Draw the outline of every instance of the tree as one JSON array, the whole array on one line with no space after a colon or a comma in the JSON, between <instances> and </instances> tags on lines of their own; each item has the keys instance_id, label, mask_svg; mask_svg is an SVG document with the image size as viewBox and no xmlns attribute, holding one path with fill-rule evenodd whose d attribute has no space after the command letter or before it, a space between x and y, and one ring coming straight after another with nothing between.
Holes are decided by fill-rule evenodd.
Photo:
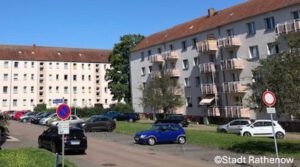
<instances>
[{"instance_id":1,"label":"tree","mask_svg":"<svg viewBox=\"0 0 300 167\"><path fill-rule=\"evenodd\" d=\"M268 89L275 92L277 99L276 108L279 114L284 112L288 113L292 115L299 115L300 111L300 54L299 50L300 42L300 33L293 33L293 34L285 36L285 40L286 40L290 50L270 57L266 59L260 60L260 66L253 70L253 74L255 82L252 84L253 94L252 101L257 103L257 104L261 111L264 107L262 101L262 93Z\"/></svg>"},{"instance_id":2,"label":"tree","mask_svg":"<svg viewBox=\"0 0 300 167\"><path fill-rule=\"evenodd\" d=\"M108 88L109 88L113 96L113 100L117 100L120 103L123 99L126 103L131 102L130 79L130 69L129 62L130 50L134 47L141 41L145 38L141 35L131 34L129 35L125 35L120 38L120 42L116 44L115 45L113 49L111 54L109 56L109 61L111 65L111 69L107 70L106 77L106 79L110 80L108 84Z\"/></svg>"},{"instance_id":3,"label":"tree","mask_svg":"<svg viewBox=\"0 0 300 167\"><path fill-rule=\"evenodd\" d=\"M160 74L155 76L146 84L144 89L142 88L141 88L143 92L143 96L141 99L142 105L145 107L149 107L154 110L154 112L161 110L166 114L168 113L172 113L175 108L180 107L184 104L184 101L181 95L182 90L177 80L172 79L169 73L164 71L165 70L160 70Z\"/></svg>"},{"instance_id":4,"label":"tree","mask_svg":"<svg viewBox=\"0 0 300 167\"><path fill-rule=\"evenodd\" d=\"M47 105L44 103L40 104L36 104L38 105L35 107L34 106L34 111L43 112L41 111L46 111L47 109Z\"/></svg>"}]
</instances>

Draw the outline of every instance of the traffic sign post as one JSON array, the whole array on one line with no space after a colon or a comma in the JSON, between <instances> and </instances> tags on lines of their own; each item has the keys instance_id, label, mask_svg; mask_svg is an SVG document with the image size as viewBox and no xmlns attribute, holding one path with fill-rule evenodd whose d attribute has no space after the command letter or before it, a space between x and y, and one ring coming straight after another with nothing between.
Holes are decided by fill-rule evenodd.
<instances>
[{"instance_id":1,"label":"traffic sign post","mask_svg":"<svg viewBox=\"0 0 300 167\"><path fill-rule=\"evenodd\" d=\"M279 160L279 158L278 149L276 135L275 136L275 131L273 121L273 114L277 113L276 112L276 109L273 107L276 103L276 97L274 93L270 91L269 92L268 90L264 92L262 98L264 103L267 107L267 113L270 114L272 125L272 132L274 140L276 155ZM278 161L278 167L280 167L280 163Z\"/></svg>"},{"instance_id":2,"label":"traffic sign post","mask_svg":"<svg viewBox=\"0 0 300 167\"><path fill-rule=\"evenodd\" d=\"M58 128L58 133L61 134L62 134L62 166L64 167L64 136L65 134L69 134L69 122L64 121L69 118L71 114L71 110L69 106L66 104L61 104L61 106L60 104L56 110L57 117L61 119L62 121L59 123Z\"/></svg>"}]
</instances>

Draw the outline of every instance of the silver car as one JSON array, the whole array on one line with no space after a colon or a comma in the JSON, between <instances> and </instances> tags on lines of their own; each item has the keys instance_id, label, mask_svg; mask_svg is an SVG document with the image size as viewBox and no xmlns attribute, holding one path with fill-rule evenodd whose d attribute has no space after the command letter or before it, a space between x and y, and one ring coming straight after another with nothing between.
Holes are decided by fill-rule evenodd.
<instances>
[{"instance_id":1,"label":"silver car","mask_svg":"<svg viewBox=\"0 0 300 167\"><path fill-rule=\"evenodd\" d=\"M240 131L241 131L243 127L245 127L250 124L251 124L251 121L248 119L235 119L237 120L232 120L232 121L226 124L222 125L220 125L217 127L217 131L219 132L228 133L240 133Z\"/></svg>"}]
</instances>

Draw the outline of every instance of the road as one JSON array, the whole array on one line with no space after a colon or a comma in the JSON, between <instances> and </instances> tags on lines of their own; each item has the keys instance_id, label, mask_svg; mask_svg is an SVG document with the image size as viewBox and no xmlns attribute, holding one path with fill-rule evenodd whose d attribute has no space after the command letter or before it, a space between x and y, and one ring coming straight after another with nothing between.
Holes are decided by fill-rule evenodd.
<instances>
[{"instance_id":1,"label":"road","mask_svg":"<svg viewBox=\"0 0 300 167\"><path fill-rule=\"evenodd\" d=\"M67 158L74 162L79 166L90 167L109 166L132 167L184 167L210 167L217 166L210 162L203 160L193 160L178 156L168 154L164 152L154 152L148 149L144 149L137 147L132 147L132 146L100 139L92 136L94 134L88 134L88 148L85 155L68 155ZM9 148L32 147L37 147L37 141L38 137L42 132L46 128L44 127L28 124L24 124L13 121L12 120L9 127L10 131L10 135L15 137L19 139L19 142L8 142L4 144L3 148Z\"/></svg>"}]
</instances>

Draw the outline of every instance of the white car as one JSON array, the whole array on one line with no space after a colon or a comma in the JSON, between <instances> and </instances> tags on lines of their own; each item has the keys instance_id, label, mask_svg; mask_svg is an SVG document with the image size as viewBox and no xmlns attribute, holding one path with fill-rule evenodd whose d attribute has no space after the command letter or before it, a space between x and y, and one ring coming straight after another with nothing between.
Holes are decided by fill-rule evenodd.
<instances>
[{"instance_id":1,"label":"white car","mask_svg":"<svg viewBox=\"0 0 300 167\"><path fill-rule=\"evenodd\" d=\"M78 125L80 123L84 122L84 120L79 118L79 117L75 115L71 115L69 120L65 120L68 121L69 121L70 126L72 127L76 127L76 125ZM51 126L57 126L59 124L60 120L55 121L51 122Z\"/></svg>"},{"instance_id":2,"label":"white car","mask_svg":"<svg viewBox=\"0 0 300 167\"><path fill-rule=\"evenodd\" d=\"M54 113L45 118L42 118L39 122L40 125L46 125L48 120L52 119L57 117L56 113Z\"/></svg>"},{"instance_id":3,"label":"white car","mask_svg":"<svg viewBox=\"0 0 300 167\"><path fill-rule=\"evenodd\" d=\"M252 123L251 122L249 119L235 119L237 120L232 120L232 121L226 124L222 125L220 125L217 127L217 131L219 132L226 133L238 133L236 134L240 133L241 129L246 126Z\"/></svg>"},{"instance_id":4,"label":"white car","mask_svg":"<svg viewBox=\"0 0 300 167\"><path fill-rule=\"evenodd\" d=\"M254 136L269 137L273 137L272 125L272 121L270 120L256 120L256 121L249 125L243 128L242 129L240 132L241 136ZM280 139L284 138L286 134L284 129L279 125L277 121L273 121L275 137Z\"/></svg>"}]
</instances>

